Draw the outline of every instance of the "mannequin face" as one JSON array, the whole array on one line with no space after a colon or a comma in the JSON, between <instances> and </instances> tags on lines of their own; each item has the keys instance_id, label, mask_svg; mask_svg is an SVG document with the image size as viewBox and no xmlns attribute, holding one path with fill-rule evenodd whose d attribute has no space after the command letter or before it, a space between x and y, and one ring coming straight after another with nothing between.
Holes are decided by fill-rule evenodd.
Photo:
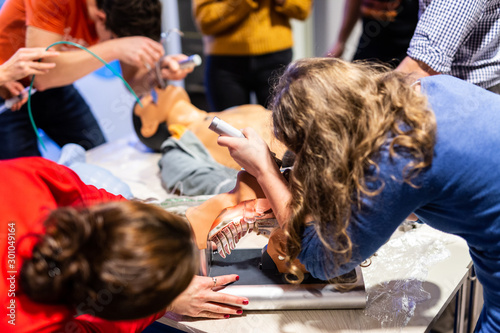
<instances>
[{"instance_id":1,"label":"mannequin face","mask_svg":"<svg viewBox=\"0 0 500 333\"><path fill-rule=\"evenodd\" d=\"M206 112L199 110L191 104L189 97L184 89L170 85L164 89L154 88L157 98L156 103L153 99L153 96L150 94L140 100L144 107L136 105L134 109L134 114L141 118L142 123L141 134L146 138L150 137L156 133L159 124L165 122L167 126L176 125L182 125L188 127L192 124L205 119Z\"/></svg>"}]
</instances>

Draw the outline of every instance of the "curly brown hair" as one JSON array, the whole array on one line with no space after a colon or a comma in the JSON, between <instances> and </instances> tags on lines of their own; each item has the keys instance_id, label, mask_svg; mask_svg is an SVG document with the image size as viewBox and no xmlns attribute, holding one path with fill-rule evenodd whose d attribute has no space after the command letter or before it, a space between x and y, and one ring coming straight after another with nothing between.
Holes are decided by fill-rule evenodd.
<instances>
[{"instance_id":1,"label":"curly brown hair","mask_svg":"<svg viewBox=\"0 0 500 333\"><path fill-rule=\"evenodd\" d=\"M431 165L436 132L436 123L434 115L428 108L426 98L411 88L405 74L389 70L378 65L365 63L351 63L333 58L312 58L297 61L289 65L275 87L272 105L275 136L297 155L290 178L290 188L292 193L291 216L287 229L288 235L287 248L290 263L296 258L301 249L301 236L305 227L306 218L314 218L316 230L324 246L334 253L334 260L337 265L348 262L352 255L352 242L347 232L353 207L360 207L362 195L375 196L383 190L383 186L371 191L367 186L369 167L378 170L376 155L391 135L390 153L393 157L402 151L410 152L412 160L403 171L403 180L413 186L410 181L424 168ZM292 272L302 276L292 267Z\"/></svg>"},{"instance_id":2,"label":"curly brown hair","mask_svg":"<svg viewBox=\"0 0 500 333\"><path fill-rule=\"evenodd\" d=\"M160 207L136 201L122 201L106 203L79 209L69 207L57 209L51 213L46 221L46 232L34 248L31 259L24 262L21 271L21 285L24 292L34 301L52 304L63 304L76 308L80 313L86 313L109 320L120 320L142 318L165 309L189 284L191 280L198 271L198 250L194 244L190 226L185 219L165 211Z\"/></svg>"}]
</instances>

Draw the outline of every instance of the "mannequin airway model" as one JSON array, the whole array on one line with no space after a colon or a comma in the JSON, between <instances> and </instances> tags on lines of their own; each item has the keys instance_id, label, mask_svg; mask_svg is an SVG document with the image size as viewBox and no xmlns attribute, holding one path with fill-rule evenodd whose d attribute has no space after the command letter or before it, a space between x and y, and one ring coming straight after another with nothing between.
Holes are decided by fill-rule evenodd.
<instances>
[{"instance_id":1,"label":"mannequin airway model","mask_svg":"<svg viewBox=\"0 0 500 333\"><path fill-rule=\"evenodd\" d=\"M267 143L272 151L276 153L277 158L281 158L286 150L283 144L274 138L271 125L271 112L258 105L245 105L232 108L224 111L208 113L195 107L190 101L189 97L183 88L172 86L168 86L164 89L155 88L153 93L145 97L141 100L143 107L136 105L134 109L134 123L136 131L141 141L155 150L159 150L160 146L170 134L167 129L173 126L183 126L192 131L204 145L216 161L223 165L238 170L242 169L230 156L227 149L218 145L217 140L218 134L209 129L215 115L221 124L227 123L234 127L233 131L241 133L237 128L250 127L254 128ZM186 212L186 216L193 228L197 244L200 250L206 249L209 237L218 246L221 257L231 253L239 239L252 230L268 235L279 225L271 223L274 217L270 210L270 206L255 178L243 170L238 174L236 186L232 191L214 196L198 207L189 208ZM276 263L280 271L285 271L284 261L277 258L283 255L282 246L275 242L270 243L276 245L276 250L268 248L268 253L273 254L272 258ZM159 130L163 126L163 135ZM284 237L278 237L283 242ZM275 236L280 233L274 232Z\"/></svg>"},{"instance_id":2,"label":"mannequin airway model","mask_svg":"<svg viewBox=\"0 0 500 333\"><path fill-rule=\"evenodd\" d=\"M192 226L199 249L206 249L208 240L213 241L216 245L219 255L224 258L235 248L237 242L248 232L258 232L270 237L267 249L267 254L272 260L280 273L288 273L288 269L284 261L286 237L275 220L270 205L256 179L245 171L241 171L238 175L236 186L232 191L214 196L199 206L189 208L186 212L186 217ZM296 263L305 274L305 269L297 259Z\"/></svg>"}]
</instances>

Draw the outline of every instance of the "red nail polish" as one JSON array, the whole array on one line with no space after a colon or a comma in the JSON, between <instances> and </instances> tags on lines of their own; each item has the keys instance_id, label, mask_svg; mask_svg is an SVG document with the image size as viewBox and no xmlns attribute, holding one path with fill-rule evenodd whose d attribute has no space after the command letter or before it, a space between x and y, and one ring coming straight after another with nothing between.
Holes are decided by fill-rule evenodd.
<instances>
[{"instance_id":1,"label":"red nail polish","mask_svg":"<svg viewBox=\"0 0 500 333\"><path fill-rule=\"evenodd\" d=\"M236 281L239 281L239 276L236 276Z\"/></svg>"},{"instance_id":2,"label":"red nail polish","mask_svg":"<svg viewBox=\"0 0 500 333\"><path fill-rule=\"evenodd\" d=\"M230 318L230 316L231 315L227 314L225 315L224 316L225 320L226 319Z\"/></svg>"},{"instance_id":3,"label":"red nail polish","mask_svg":"<svg viewBox=\"0 0 500 333\"><path fill-rule=\"evenodd\" d=\"M237 314L242 314L243 312L243 310L237 310Z\"/></svg>"},{"instance_id":4,"label":"red nail polish","mask_svg":"<svg viewBox=\"0 0 500 333\"><path fill-rule=\"evenodd\" d=\"M241 303L244 305L248 305L249 301L247 300L245 300Z\"/></svg>"}]
</instances>

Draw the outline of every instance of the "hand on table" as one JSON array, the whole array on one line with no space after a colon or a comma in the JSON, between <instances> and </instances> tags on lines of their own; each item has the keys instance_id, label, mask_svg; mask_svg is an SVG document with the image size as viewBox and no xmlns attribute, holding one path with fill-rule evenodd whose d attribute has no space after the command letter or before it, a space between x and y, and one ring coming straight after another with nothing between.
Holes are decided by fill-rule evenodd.
<instances>
[{"instance_id":1,"label":"hand on table","mask_svg":"<svg viewBox=\"0 0 500 333\"><path fill-rule=\"evenodd\" d=\"M243 311L240 305L248 305L248 299L244 297L240 297L222 293L220 290L224 289L225 285L239 280L239 276L233 274L214 277L195 276L186 290L177 297L167 309L167 311L171 311L181 315L185 315L195 317L218 318L218 319L227 318L231 315L241 315Z\"/></svg>"}]
</instances>

